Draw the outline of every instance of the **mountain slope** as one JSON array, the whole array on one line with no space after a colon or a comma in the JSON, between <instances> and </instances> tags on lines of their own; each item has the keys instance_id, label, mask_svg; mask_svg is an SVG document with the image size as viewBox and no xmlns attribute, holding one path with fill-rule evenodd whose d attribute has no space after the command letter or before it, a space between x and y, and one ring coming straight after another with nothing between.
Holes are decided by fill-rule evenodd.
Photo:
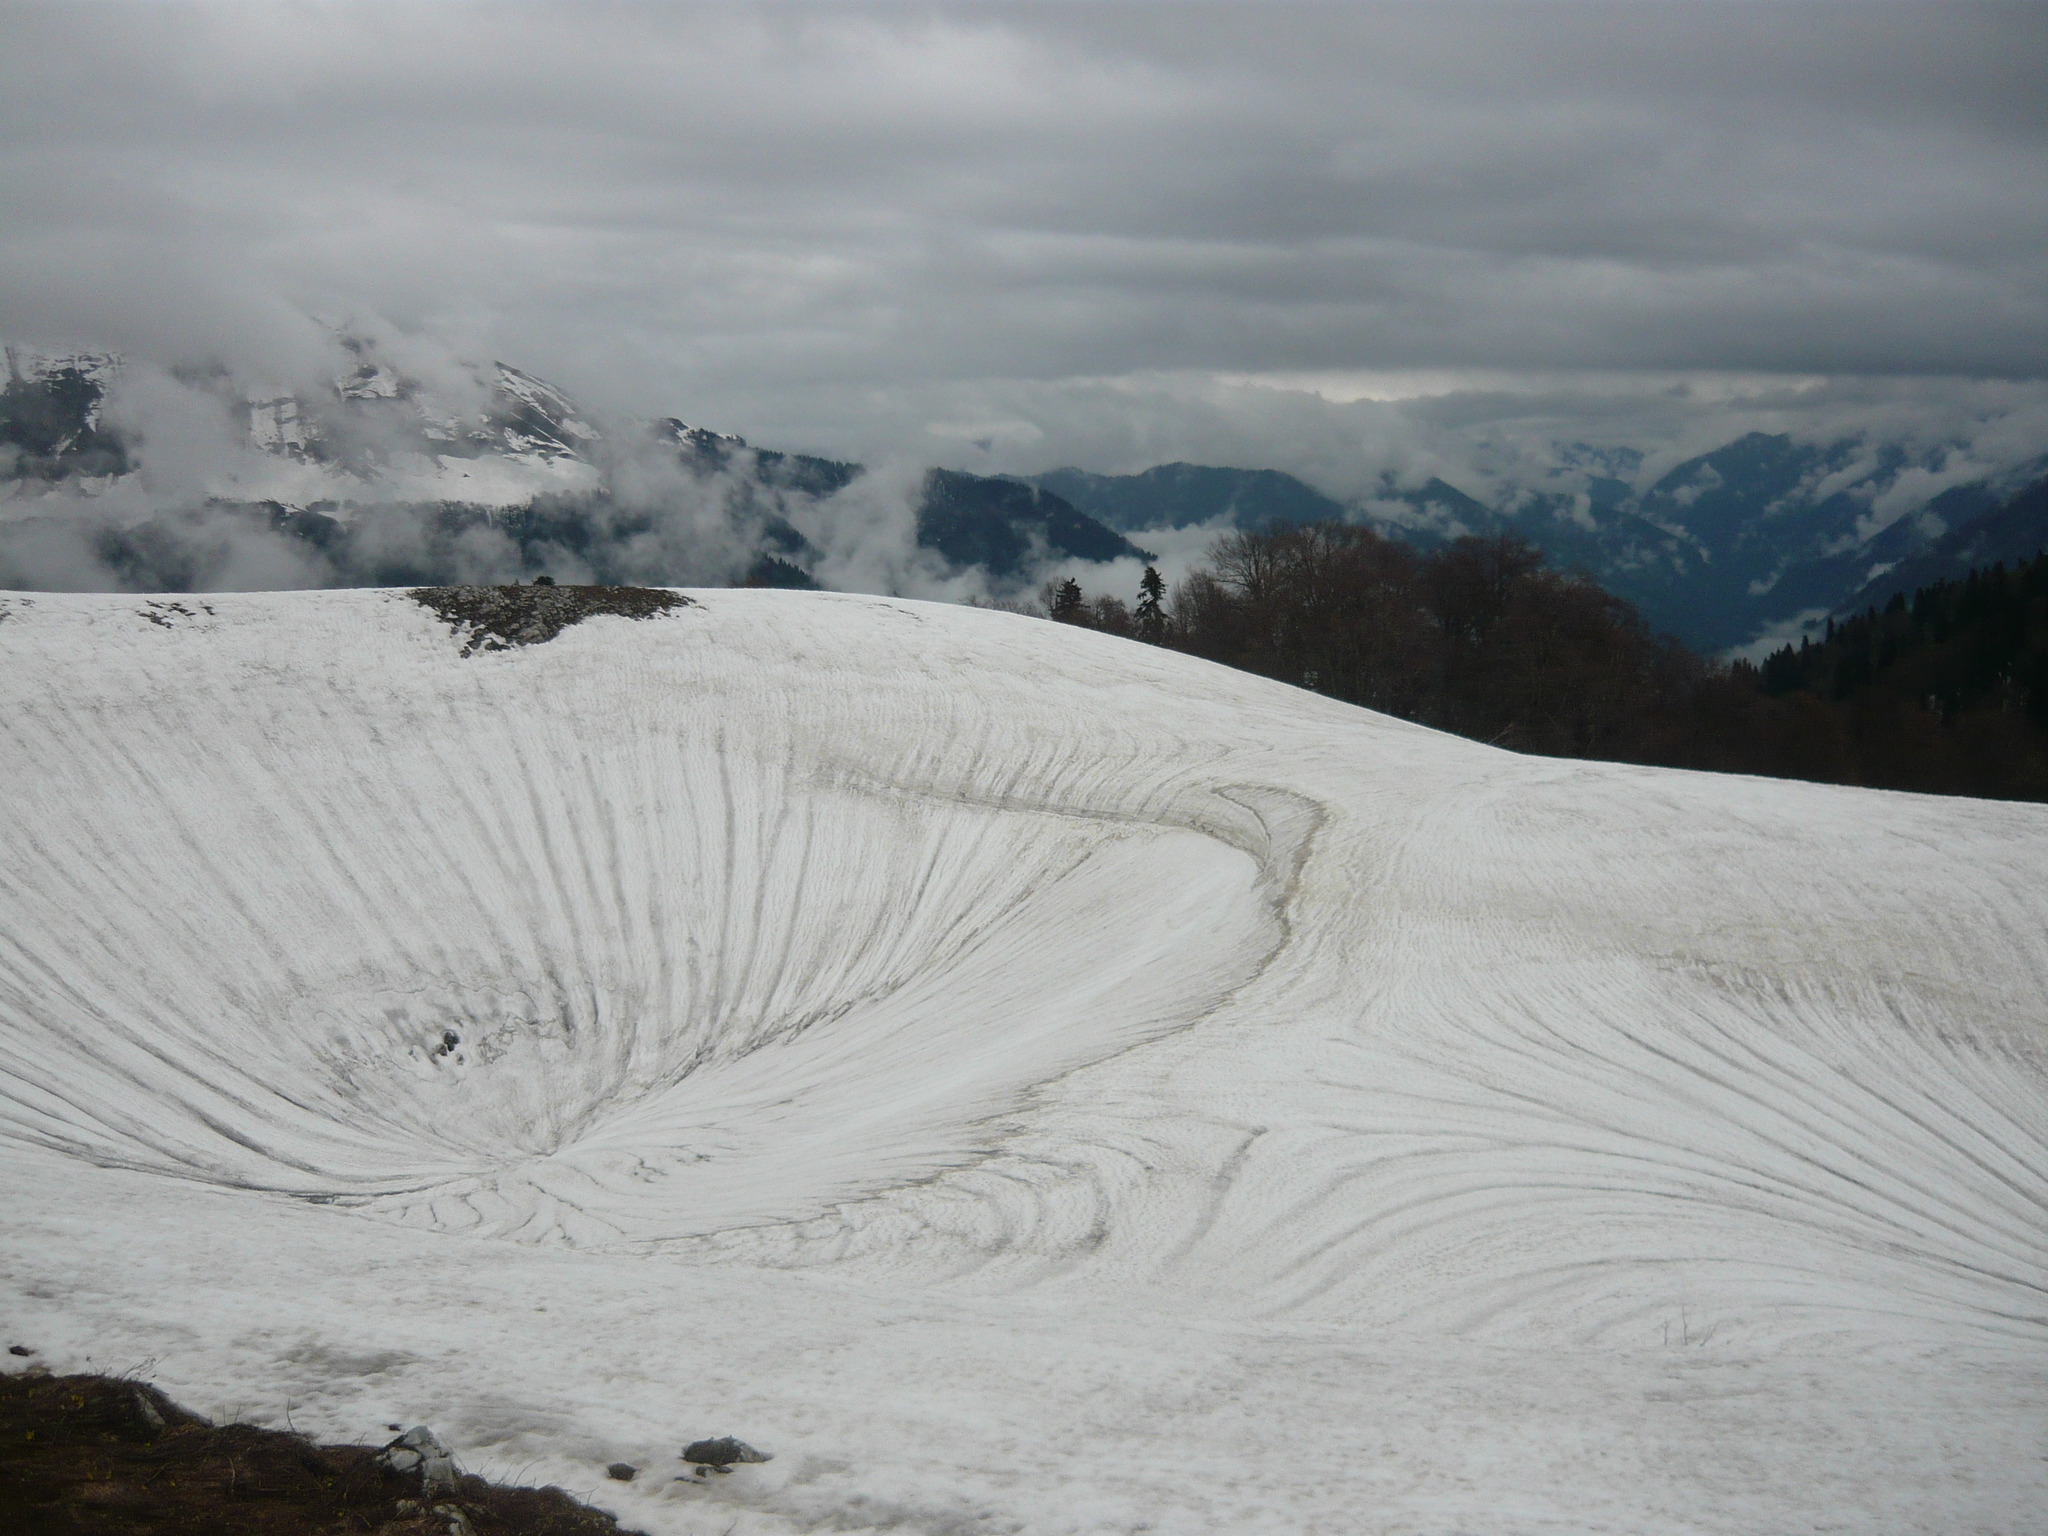
<instances>
[{"instance_id":1,"label":"mountain slope","mask_svg":"<svg viewBox=\"0 0 2048 1536\"><path fill-rule=\"evenodd\" d=\"M53 359L25 358L9 347L6 352L8 378L0 394L0 479L56 480L74 477L95 478L126 473L130 466L125 447L116 435L102 427L100 405L106 386L119 370L116 360L102 355L80 355Z\"/></svg>"},{"instance_id":2,"label":"mountain slope","mask_svg":"<svg viewBox=\"0 0 2048 1536\"><path fill-rule=\"evenodd\" d=\"M1517 757L1152 648L1000 613L828 595L707 591L662 617L588 619L545 644L476 656L404 593L9 598L0 628L0 1297L50 1353L158 1354L173 1393L328 1431L374 1417L430 1419L473 1464L598 1489L606 1461L667 1462L694 1433L738 1432L778 1460L708 1492L651 1478L603 1497L647 1530L1274 1530L2020 1530L2041 1501L2048 1077L2048 810Z\"/></svg>"},{"instance_id":3,"label":"mountain slope","mask_svg":"<svg viewBox=\"0 0 2048 1536\"><path fill-rule=\"evenodd\" d=\"M1062 557L1098 562L1155 558L1055 494L1002 479L979 477L955 471L933 470L927 477L918 515L919 542L960 567L980 566L998 577L1018 577L1032 569L1034 545Z\"/></svg>"},{"instance_id":4,"label":"mountain slope","mask_svg":"<svg viewBox=\"0 0 2048 1536\"><path fill-rule=\"evenodd\" d=\"M1136 475L1101 475L1070 468L1030 477L1029 483L1060 496L1113 529L1126 533L1151 528L1172 528L1219 521L1238 527L1259 527L1271 522L1311 522L1345 517L1345 508L1292 476L1269 470L1242 470L1178 463L1160 465Z\"/></svg>"},{"instance_id":5,"label":"mountain slope","mask_svg":"<svg viewBox=\"0 0 2048 1536\"><path fill-rule=\"evenodd\" d=\"M1944 509L1950 521L1949 531L1926 548L1885 569L1850 597L1842 607L1850 612L1938 582L1962 580L1973 570L1999 564L2020 565L2048 550L2048 479L2038 480L2002 502L1980 509L1974 500Z\"/></svg>"}]
</instances>

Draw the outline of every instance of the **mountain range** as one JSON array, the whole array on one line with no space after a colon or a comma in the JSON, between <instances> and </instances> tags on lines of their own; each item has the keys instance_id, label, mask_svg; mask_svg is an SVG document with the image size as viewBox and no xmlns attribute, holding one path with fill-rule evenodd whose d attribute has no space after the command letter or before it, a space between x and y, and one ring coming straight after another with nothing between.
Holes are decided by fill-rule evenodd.
<instances>
[{"instance_id":1,"label":"mountain range","mask_svg":"<svg viewBox=\"0 0 2048 1536\"><path fill-rule=\"evenodd\" d=\"M1410 488L1388 481L1367 498L1343 503L1284 473L1172 463L1130 475L1101 475L1067 467L1030 479L1117 530L1137 535L1172 526L1261 527L1274 522L1361 521L1427 549L1465 534L1513 534L1536 544L1556 564L1585 571L1642 610L1653 626L1708 650L1731 648L1776 629L1819 621L1980 565L2032 558L2048 542L2048 454L2001 479L1972 481L1913 498L1906 472L1938 467L1900 447L1849 439L1809 445L1782 434L1750 433L1641 483L1639 452L1567 445L1557 455L1576 483L1570 490L1524 485L1486 502L1436 477Z\"/></svg>"},{"instance_id":2,"label":"mountain range","mask_svg":"<svg viewBox=\"0 0 2048 1536\"><path fill-rule=\"evenodd\" d=\"M1753 432L1653 475L1636 448L1559 444L1547 469L1472 493L1436 476L1411 485L1388 474L1366 494L1340 500L1281 470L1171 463L1117 476L1072 467L1003 478L935 468L910 490L920 557L938 574L979 572L993 590L1018 591L1074 563L1151 559L1148 535L1323 520L1361 522L1427 549L1468 534L1520 536L1638 606L1655 628L1712 651L1784 634L1978 565L2029 558L2048 543L2048 453L1999 476L1951 483L1946 451L1852 437L1821 443ZM503 362L442 371L431 383L395 364L369 339L342 336L344 366L325 388L269 389L209 368L178 375L185 390L218 405L224 461L199 502L210 517L259 524L324 562L320 580L337 585L446 581L472 573L487 541L496 577L548 571L605 580L817 585L829 549L856 535L863 465L767 448L675 419L604 427L561 390ZM61 488L118 502L149 450L149 430L104 419L103 402L124 364L111 354L29 355L10 350L0 406L0 476L13 530L37 523L39 495ZM207 585L206 554L181 532L197 514L190 499L171 515L154 506L96 530L94 553L130 587ZM38 584L0 547L0 584ZM698 515L709 505L726 534L706 544ZM408 538L391 535L391 509L409 510ZM696 517L690 539L679 533L679 507Z\"/></svg>"},{"instance_id":3,"label":"mountain range","mask_svg":"<svg viewBox=\"0 0 2048 1536\"><path fill-rule=\"evenodd\" d=\"M217 369L179 374L183 393L218 407L216 461L201 494L167 499L138 484L155 435L147 425L109 423L104 408L123 361L106 353L35 356L8 350L8 381L0 397L0 483L16 545L79 507L45 500L54 491L132 512L94 527L92 553L123 585L146 591L209 585L206 562L224 522L288 541L336 585L388 585L552 573L603 581L811 586L823 552L863 510L846 496L868 473L860 464L752 447L744 439L670 419L607 429L560 390L507 364L493 362L429 384L389 364L367 340L344 340L354 365L323 389L254 389ZM1154 557L1054 494L1008 480L933 468L912 491L915 542L939 575L979 572L998 589L1020 589L1055 564ZM34 586L21 572L0 545L0 585Z\"/></svg>"}]
</instances>

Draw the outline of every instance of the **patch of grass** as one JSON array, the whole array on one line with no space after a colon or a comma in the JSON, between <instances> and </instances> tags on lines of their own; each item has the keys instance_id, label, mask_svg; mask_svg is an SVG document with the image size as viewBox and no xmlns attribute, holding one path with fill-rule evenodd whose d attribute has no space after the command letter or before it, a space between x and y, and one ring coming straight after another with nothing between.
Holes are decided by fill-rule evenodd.
<instances>
[{"instance_id":1,"label":"patch of grass","mask_svg":"<svg viewBox=\"0 0 2048 1536\"><path fill-rule=\"evenodd\" d=\"M596 615L615 615L638 619L692 605L691 599L673 591L627 586L513 585L417 587L406 594L440 616L464 641L462 656L549 641L571 625Z\"/></svg>"},{"instance_id":2,"label":"patch of grass","mask_svg":"<svg viewBox=\"0 0 2048 1536\"><path fill-rule=\"evenodd\" d=\"M625 1536L612 1517L579 1504L558 1488L507 1488L465 1474L454 1496L423 1507L416 1480L379 1467L375 1445L322 1446L293 1434L234 1424L216 1427L177 1406L152 1387L122 1378L24 1373L0 1375L0 1529L12 1536L334 1536L447 1536L452 1504L477 1536Z\"/></svg>"}]
</instances>

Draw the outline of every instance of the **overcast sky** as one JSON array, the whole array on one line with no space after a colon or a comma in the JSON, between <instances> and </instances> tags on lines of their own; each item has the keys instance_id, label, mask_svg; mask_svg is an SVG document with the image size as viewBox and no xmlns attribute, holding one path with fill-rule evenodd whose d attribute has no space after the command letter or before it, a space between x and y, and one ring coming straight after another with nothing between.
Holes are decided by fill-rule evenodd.
<instances>
[{"instance_id":1,"label":"overcast sky","mask_svg":"<svg viewBox=\"0 0 2048 1536\"><path fill-rule=\"evenodd\" d=\"M111 346L164 362L207 354L282 376L322 367L313 316L374 316L525 367L616 414L672 414L778 446L983 467L1131 469L1170 456L1304 469L1336 484L1428 417L1531 423L1566 434L1688 441L1743 421L1907 422L2040 414L2048 357L2048 6L1691 3L1179 4L680 6L379 4L0 5L0 335L39 344Z\"/></svg>"}]
</instances>

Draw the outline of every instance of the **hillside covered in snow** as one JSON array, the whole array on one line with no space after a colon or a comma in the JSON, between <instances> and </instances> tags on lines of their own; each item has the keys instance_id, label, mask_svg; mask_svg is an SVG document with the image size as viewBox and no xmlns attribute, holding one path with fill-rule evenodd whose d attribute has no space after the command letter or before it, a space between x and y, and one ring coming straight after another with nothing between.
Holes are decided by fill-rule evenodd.
<instances>
[{"instance_id":1,"label":"hillside covered in snow","mask_svg":"<svg viewBox=\"0 0 2048 1536\"><path fill-rule=\"evenodd\" d=\"M60 1366L140 1367L192 1408L349 1440L427 1422L477 1471L557 1482L651 1533L1487 1533L2028 1532L2048 1492L2048 809L1512 755L1163 650L1000 612L833 594L703 590L646 617L593 616L541 643L480 650L405 592L0 596L0 1323ZM671 1482L685 1441L731 1432L776 1456L723 1479Z\"/></svg>"}]
</instances>

